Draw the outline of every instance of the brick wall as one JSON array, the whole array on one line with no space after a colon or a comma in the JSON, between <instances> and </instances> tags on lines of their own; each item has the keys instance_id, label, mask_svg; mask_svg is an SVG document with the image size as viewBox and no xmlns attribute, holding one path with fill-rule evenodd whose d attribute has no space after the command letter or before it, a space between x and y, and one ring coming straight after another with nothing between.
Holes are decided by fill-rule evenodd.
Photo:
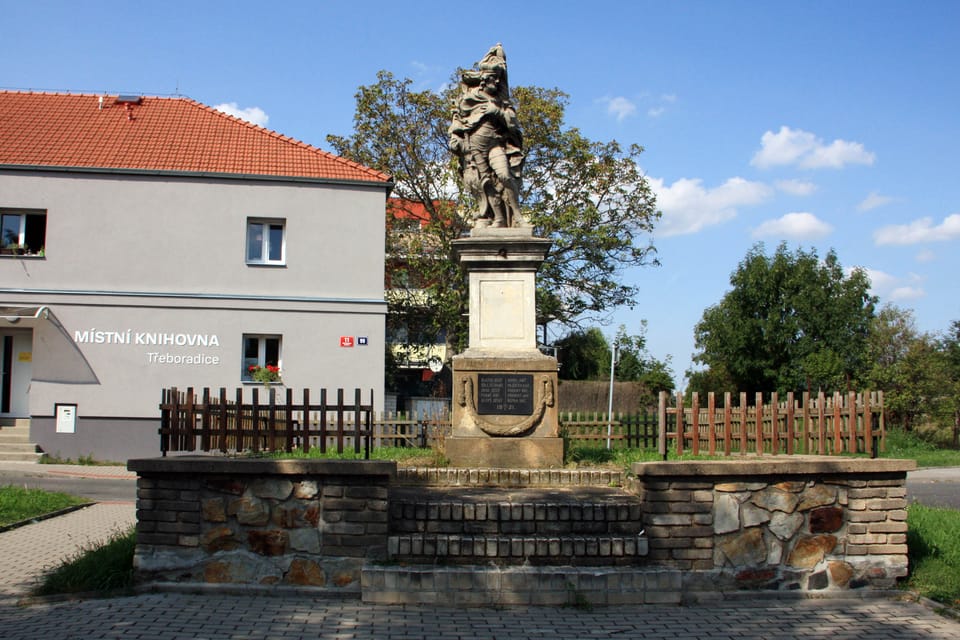
<instances>
[{"instance_id":1,"label":"brick wall","mask_svg":"<svg viewBox=\"0 0 960 640\"><path fill-rule=\"evenodd\" d=\"M180 457L129 461L129 468L138 472L136 574L139 582L164 583L203 583L305 586L338 591L359 591L361 569L365 559L384 557L388 530L388 484L395 474L395 463L327 460L272 460Z\"/></svg>"},{"instance_id":2,"label":"brick wall","mask_svg":"<svg viewBox=\"0 0 960 640\"><path fill-rule=\"evenodd\" d=\"M643 502L645 531L649 541L649 564L683 570L685 590L714 592L741 589L818 591L827 589L890 588L907 572L905 473L915 467L913 461L795 457L675 463L641 463L634 465L634 488Z\"/></svg>"}]
</instances>

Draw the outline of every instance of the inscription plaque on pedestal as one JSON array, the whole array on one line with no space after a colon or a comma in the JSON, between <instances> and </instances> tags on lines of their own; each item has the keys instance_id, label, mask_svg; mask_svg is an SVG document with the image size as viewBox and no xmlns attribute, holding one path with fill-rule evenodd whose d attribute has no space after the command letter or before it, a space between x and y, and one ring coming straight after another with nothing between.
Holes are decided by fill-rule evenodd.
<instances>
[{"instance_id":1,"label":"inscription plaque on pedestal","mask_svg":"<svg viewBox=\"0 0 960 640\"><path fill-rule=\"evenodd\" d=\"M484 415L529 415L533 413L533 376L522 374L478 374L477 414Z\"/></svg>"}]
</instances>

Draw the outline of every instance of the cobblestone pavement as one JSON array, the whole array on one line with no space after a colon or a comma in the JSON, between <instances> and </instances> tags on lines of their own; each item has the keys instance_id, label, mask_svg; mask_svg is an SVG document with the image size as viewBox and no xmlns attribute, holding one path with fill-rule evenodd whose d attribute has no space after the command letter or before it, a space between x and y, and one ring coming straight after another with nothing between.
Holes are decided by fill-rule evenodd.
<instances>
[{"instance_id":1,"label":"cobblestone pavement","mask_svg":"<svg viewBox=\"0 0 960 640\"><path fill-rule=\"evenodd\" d=\"M291 640L301 638L343 639L478 638L539 638L564 639L613 638L733 640L921 640L955 640L960 637L960 622L939 616L918 604L883 599L857 600L807 600L742 603L694 607L636 606L588 610L565 608L455 609L415 606L369 606L356 601L334 601L292 596L275 597L169 594L17 607L0 605L0 629L5 640L60 639L168 639Z\"/></svg>"}]
</instances>

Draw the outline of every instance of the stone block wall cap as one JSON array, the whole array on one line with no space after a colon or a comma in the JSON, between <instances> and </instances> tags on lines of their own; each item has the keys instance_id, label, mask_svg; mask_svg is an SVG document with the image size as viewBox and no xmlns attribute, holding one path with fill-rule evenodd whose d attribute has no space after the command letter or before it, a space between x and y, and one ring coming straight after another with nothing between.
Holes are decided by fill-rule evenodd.
<instances>
[{"instance_id":1,"label":"stone block wall cap","mask_svg":"<svg viewBox=\"0 0 960 640\"><path fill-rule=\"evenodd\" d=\"M520 373L535 371L557 371L557 359L551 356L547 356L535 348L522 350L510 349L469 348L463 353L453 356L452 360L455 370L495 371L500 372L514 371Z\"/></svg>"},{"instance_id":2,"label":"stone block wall cap","mask_svg":"<svg viewBox=\"0 0 960 640\"><path fill-rule=\"evenodd\" d=\"M500 239L505 238L533 238L533 227L476 227L470 230L469 238L496 238Z\"/></svg>"},{"instance_id":3,"label":"stone block wall cap","mask_svg":"<svg viewBox=\"0 0 960 640\"><path fill-rule=\"evenodd\" d=\"M495 270L521 267L534 268L545 259L547 253L552 245L552 240L544 238L534 237L529 233L524 234L512 229L503 229L501 233L491 233L454 240L451 245L458 260L474 264L479 268L486 268Z\"/></svg>"},{"instance_id":4,"label":"stone block wall cap","mask_svg":"<svg viewBox=\"0 0 960 640\"><path fill-rule=\"evenodd\" d=\"M759 456L754 457L708 460L640 462L634 463L631 468L636 477L695 476L765 475L780 476L791 474L836 474L905 473L916 469L916 461L903 459L879 459L820 456Z\"/></svg>"},{"instance_id":5,"label":"stone block wall cap","mask_svg":"<svg viewBox=\"0 0 960 640\"><path fill-rule=\"evenodd\" d=\"M211 456L173 456L156 458L130 459L127 464L127 469L138 473L229 474L252 475L318 475L341 476L376 476L396 478L396 461L367 460L289 459L242 458Z\"/></svg>"}]
</instances>

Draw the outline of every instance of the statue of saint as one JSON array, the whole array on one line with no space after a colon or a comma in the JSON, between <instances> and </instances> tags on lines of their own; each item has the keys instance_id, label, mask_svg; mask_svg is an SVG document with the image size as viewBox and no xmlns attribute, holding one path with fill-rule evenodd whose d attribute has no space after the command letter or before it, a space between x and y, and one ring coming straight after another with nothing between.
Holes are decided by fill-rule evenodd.
<instances>
[{"instance_id":1,"label":"statue of saint","mask_svg":"<svg viewBox=\"0 0 960 640\"><path fill-rule=\"evenodd\" d=\"M460 170L465 184L475 197L479 205L472 215L474 227L529 227L530 223L519 210L519 193L523 160L522 135L510 97L507 79L506 59L501 44L496 44L477 64L477 69L464 71L461 76L460 93L453 108L452 120L449 130L449 147L458 157Z\"/></svg>"}]
</instances>

